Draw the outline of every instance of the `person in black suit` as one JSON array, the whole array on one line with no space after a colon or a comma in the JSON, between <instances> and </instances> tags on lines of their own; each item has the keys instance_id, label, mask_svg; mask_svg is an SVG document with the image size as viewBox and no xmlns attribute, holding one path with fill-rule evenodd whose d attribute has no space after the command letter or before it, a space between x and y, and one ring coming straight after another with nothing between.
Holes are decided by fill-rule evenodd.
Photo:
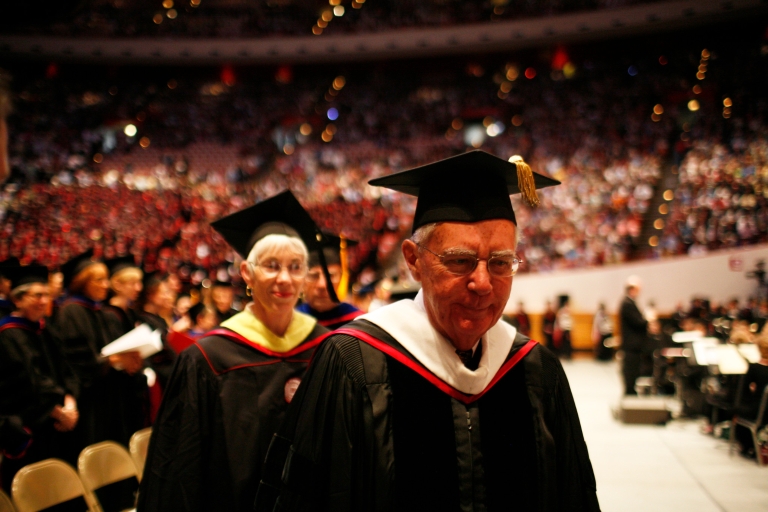
<instances>
[{"instance_id":1,"label":"person in black suit","mask_svg":"<svg viewBox=\"0 0 768 512\"><path fill-rule=\"evenodd\" d=\"M631 276L626 282L626 294L620 306L620 316L622 343L622 349L624 353L623 372L625 387L625 395L635 395L635 380L642 374L641 370L644 352L647 344L648 336L648 323L636 304L636 300L641 290L641 282L637 276Z\"/></svg>"}]
</instances>

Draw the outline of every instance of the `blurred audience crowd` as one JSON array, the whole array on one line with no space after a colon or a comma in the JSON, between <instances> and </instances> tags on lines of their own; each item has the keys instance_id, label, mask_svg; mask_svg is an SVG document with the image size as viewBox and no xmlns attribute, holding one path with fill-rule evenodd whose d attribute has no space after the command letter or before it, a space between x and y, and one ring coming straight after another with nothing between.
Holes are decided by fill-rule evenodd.
<instances>
[{"instance_id":1,"label":"blurred audience crowd","mask_svg":"<svg viewBox=\"0 0 768 512\"><path fill-rule=\"evenodd\" d=\"M26 263L38 261L52 268L91 246L106 258L131 254L148 270L176 271L185 282L238 279L233 251L207 226L210 221L290 187L324 229L361 242L351 250L351 268L362 286L385 275L397 276L397 246L409 233L414 200L367 186L367 180L478 147L501 156L522 155L536 170L560 180L566 185L541 191L542 206L536 210L517 204L524 273L618 263L635 258L647 212L663 174L678 172L671 215L655 255L678 254L765 241L768 224L764 204L766 161L765 103L759 81L761 56L734 58L725 49L711 65L707 81L696 80L689 69L702 50L688 47L623 68L613 55L598 53L573 65L568 54L559 55L561 69L505 61L441 60L351 65L339 74L321 66L232 69L103 69L30 65L12 70L15 110L9 119L11 179L0 194L0 260L14 255ZM717 105L733 80L742 85L733 116L722 117ZM702 104L698 112L689 109L694 98Z\"/></svg>"}]
</instances>

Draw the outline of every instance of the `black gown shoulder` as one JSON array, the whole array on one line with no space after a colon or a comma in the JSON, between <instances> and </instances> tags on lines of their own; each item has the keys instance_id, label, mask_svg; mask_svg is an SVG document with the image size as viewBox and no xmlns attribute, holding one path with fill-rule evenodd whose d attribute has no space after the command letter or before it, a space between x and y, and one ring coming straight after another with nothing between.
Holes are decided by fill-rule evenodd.
<instances>
[{"instance_id":1,"label":"black gown shoulder","mask_svg":"<svg viewBox=\"0 0 768 512\"><path fill-rule=\"evenodd\" d=\"M598 511L594 477L570 390L560 363L550 351L519 334L506 360L510 363L528 347L524 356L503 367L507 372L479 396L465 397L434 384L427 371L395 340L375 325L359 320L349 324L384 344L377 347L358 336L341 332L333 334L320 347L268 456L265 474L260 487L256 510L370 511L458 510L473 506L492 511L515 509L537 511Z\"/></svg>"}]
</instances>

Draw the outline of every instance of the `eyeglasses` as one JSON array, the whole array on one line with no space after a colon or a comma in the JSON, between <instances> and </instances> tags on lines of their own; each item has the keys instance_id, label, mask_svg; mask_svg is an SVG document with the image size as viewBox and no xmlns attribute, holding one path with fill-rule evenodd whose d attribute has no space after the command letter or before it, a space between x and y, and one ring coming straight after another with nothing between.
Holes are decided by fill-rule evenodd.
<instances>
[{"instance_id":1,"label":"eyeglasses","mask_svg":"<svg viewBox=\"0 0 768 512\"><path fill-rule=\"evenodd\" d=\"M306 281L312 283L317 282L323 274L322 271L311 271L306 276ZM334 284L338 284L341 280L341 274L337 272L329 272L331 282Z\"/></svg>"},{"instance_id":2,"label":"eyeglasses","mask_svg":"<svg viewBox=\"0 0 768 512\"><path fill-rule=\"evenodd\" d=\"M276 278L282 271L284 267L286 269L291 277L296 279L305 277L308 269L304 263L296 262L292 262L285 267L275 260L270 260L264 263L260 263L256 265L250 262L248 263L253 267L258 267L267 278Z\"/></svg>"},{"instance_id":3,"label":"eyeglasses","mask_svg":"<svg viewBox=\"0 0 768 512\"><path fill-rule=\"evenodd\" d=\"M510 277L516 274L522 261L522 260L511 254L496 255L486 259L478 258L476 254L471 252L449 252L441 255L434 252L419 244L416 244L421 248L439 258L443 266L452 274L463 276L470 274L475 270L479 261L486 261L486 266L489 273L496 277Z\"/></svg>"}]
</instances>

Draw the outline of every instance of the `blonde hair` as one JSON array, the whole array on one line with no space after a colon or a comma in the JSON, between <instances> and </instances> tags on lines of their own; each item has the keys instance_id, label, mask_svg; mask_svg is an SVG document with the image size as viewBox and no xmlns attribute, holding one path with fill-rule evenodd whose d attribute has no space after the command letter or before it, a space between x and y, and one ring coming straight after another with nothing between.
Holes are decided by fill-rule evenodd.
<instances>
[{"instance_id":1,"label":"blonde hair","mask_svg":"<svg viewBox=\"0 0 768 512\"><path fill-rule=\"evenodd\" d=\"M123 284L131 280L141 280L143 277L143 272L139 268L133 267L126 267L115 272L110 278L110 284L113 289L115 288L115 283Z\"/></svg>"},{"instance_id":2,"label":"blonde hair","mask_svg":"<svg viewBox=\"0 0 768 512\"><path fill-rule=\"evenodd\" d=\"M69 289L70 293L75 294L82 294L87 283L99 273L103 273L108 276L108 270L105 264L98 262L93 263L75 275L70 284Z\"/></svg>"},{"instance_id":3,"label":"blonde hair","mask_svg":"<svg viewBox=\"0 0 768 512\"><path fill-rule=\"evenodd\" d=\"M300 256L304 264L307 264L309 258L307 247L301 239L281 234L270 234L260 239L248 253L247 262L257 265L261 257L268 253L273 253L287 251Z\"/></svg>"}]
</instances>

